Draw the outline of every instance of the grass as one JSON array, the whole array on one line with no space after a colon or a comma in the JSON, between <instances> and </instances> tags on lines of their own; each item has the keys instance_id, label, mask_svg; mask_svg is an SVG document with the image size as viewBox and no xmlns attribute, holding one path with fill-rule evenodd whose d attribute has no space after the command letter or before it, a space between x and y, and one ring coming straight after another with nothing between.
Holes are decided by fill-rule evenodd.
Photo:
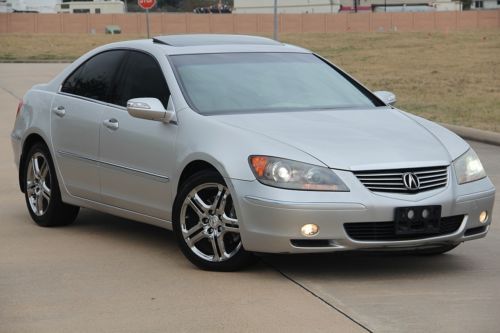
<instances>
[{"instance_id":1,"label":"grass","mask_svg":"<svg viewBox=\"0 0 500 333\"><path fill-rule=\"evenodd\" d=\"M112 42L139 38L138 36L128 35L88 35L56 34L52 35L46 34L0 34L0 61L72 61L88 51L98 46Z\"/></svg>"},{"instance_id":2,"label":"grass","mask_svg":"<svg viewBox=\"0 0 500 333\"><path fill-rule=\"evenodd\" d=\"M283 41L312 49L347 71L372 90L392 90L398 97L398 107L432 120L500 132L500 34L496 31L476 31L472 32L431 33L416 32L412 33L342 33L320 34L289 34L280 36ZM0 34L0 61L22 60L27 61L49 60L54 61L73 60L87 51L97 46L114 41L138 38L130 35L20 35Z\"/></svg>"}]
</instances>

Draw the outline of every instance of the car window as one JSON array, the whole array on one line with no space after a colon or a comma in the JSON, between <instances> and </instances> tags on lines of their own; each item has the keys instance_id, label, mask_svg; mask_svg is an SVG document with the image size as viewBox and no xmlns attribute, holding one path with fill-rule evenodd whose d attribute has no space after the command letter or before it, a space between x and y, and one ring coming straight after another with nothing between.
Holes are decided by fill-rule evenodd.
<instances>
[{"instance_id":1,"label":"car window","mask_svg":"<svg viewBox=\"0 0 500 333\"><path fill-rule=\"evenodd\" d=\"M376 99L327 63L312 54L292 53L222 53L218 54L201 54L175 55L170 57L180 84L192 108L203 114L303 110L316 110L348 108L373 108L379 105Z\"/></svg>"},{"instance_id":2,"label":"car window","mask_svg":"<svg viewBox=\"0 0 500 333\"><path fill-rule=\"evenodd\" d=\"M128 56L123 71L121 82L114 103L122 106L126 106L128 100L135 98L148 97L156 98L161 101L165 108L167 107L170 94L167 84L162 71L156 60L150 55L137 51L128 51Z\"/></svg>"},{"instance_id":3,"label":"car window","mask_svg":"<svg viewBox=\"0 0 500 333\"><path fill-rule=\"evenodd\" d=\"M61 91L64 92L105 102L112 102L110 95L114 85L113 81L117 71L120 66L126 51L120 50L102 52L88 60L69 76L62 85Z\"/></svg>"}]
</instances>

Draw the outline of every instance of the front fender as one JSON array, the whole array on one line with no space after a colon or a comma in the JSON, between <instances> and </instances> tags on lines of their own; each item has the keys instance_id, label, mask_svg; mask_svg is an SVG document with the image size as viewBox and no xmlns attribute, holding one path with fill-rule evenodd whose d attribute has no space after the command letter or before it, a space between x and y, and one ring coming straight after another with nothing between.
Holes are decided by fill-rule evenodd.
<instances>
[{"instance_id":1,"label":"front fender","mask_svg":"<svg viewBox=\"0 0 500 333\"><path fill-rule=\"evenodd\" d=\"M213 165L224 177L228 178L251 181L255 179L248 163L248 156L253 155L264 155L280 157L316 165L325 166L322 162L292 146L262 135L219 121L214 117L201 115L189 109L185 109L178 113L179 125L176 148L176 161L178 176L182 173L183 168L193 160L203 160Z\"/></svg>"}]
</instances>

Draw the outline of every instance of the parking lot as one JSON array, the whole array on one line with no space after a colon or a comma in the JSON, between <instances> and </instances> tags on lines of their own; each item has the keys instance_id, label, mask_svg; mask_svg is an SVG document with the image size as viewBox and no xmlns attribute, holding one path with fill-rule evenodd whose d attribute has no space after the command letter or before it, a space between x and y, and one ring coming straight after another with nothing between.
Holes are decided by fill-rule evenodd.
<instances>
[{"instance_id":1,"label":"parking lot","mask_svg":"<svg viewBox=\"0 0 500 333\"><path fill-rule=\"evenodd\" d=\"M25 207L23 195L18 189L17 178L10 145L10 134L19 98L35 83L46 82L63 68L66 64L0 64L0 138L0 290L0 332L45 332L94 331L117 332L214 331L361 332L365 331L386 332L497 332L500 322L500 200L498 195L492 225L488 238L463 244L449 254L435 257L423 257L388 254L351 253L313 255L265 255L261 263L243 272L217 273L200 271L191 265L176 247L173 236L169 231L84 209L74 225L61 228L39 228L32 222ZM500 189L500 147L472 142L493 182Z\"/></svg>"}]
</instances>

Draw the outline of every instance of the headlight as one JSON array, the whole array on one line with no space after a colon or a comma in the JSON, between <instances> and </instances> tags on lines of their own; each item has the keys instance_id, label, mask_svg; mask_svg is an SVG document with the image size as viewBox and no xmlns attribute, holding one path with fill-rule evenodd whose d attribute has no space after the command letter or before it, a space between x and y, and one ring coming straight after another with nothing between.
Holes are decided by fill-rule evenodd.
<instances>
[{"instance_id":1,"label":"headlight","mask_svg":"<svg viewBox=\"0 0 500 333\"><path fill-rule=\"evenodd\" d=\"M487 177L485 171L477 155L472 148L455 160L453 163L458 182L460 184L462 184L478 180L482 178Z\"/></svg>"},{"instance_id":2,"label":"headlight","mask_svg":"<svg viewBox=\"0 0 500 333\"><path fill-rule=\"evenodd\" d=\"M250 166L256 178L262 183L271 186L287 189L321 191L342 191L346 192L350 190L335 173L330 169L323 167L285 159L267 156L249 156Z\"/></svg>"}]
</instances>

